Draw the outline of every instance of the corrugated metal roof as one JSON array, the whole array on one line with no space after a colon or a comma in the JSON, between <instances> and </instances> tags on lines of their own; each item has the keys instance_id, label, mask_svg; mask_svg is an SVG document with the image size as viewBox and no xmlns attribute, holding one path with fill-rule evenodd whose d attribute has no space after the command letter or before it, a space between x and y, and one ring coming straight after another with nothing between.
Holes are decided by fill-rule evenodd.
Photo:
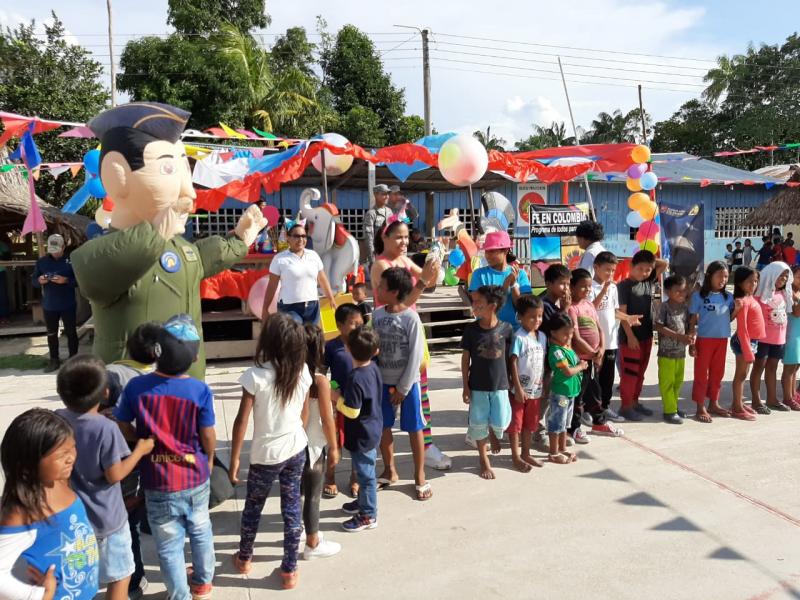
<instances>
[{"instance_id":1,"label":"corrugated metal roof","mask_svg":"<svg viewBox=\"0 0 800 600\"><path fill-rule=\"evenodd\" d=\"M732 167L706 159L696 157L687 153L680 152L678 153L656 153L652 155L653 171L658 175L659 179L668 178L670 183L679 183L696 184L705 179L714 182L723 182L727 181L736 182L751 181L757 183L783 183L780 179Z\"/></svg>"}]
</instances>

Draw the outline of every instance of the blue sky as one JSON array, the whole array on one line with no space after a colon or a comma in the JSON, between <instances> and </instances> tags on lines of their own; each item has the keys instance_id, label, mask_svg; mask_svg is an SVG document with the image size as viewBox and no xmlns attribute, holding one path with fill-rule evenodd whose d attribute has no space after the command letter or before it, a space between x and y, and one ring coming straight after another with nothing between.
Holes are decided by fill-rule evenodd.
<instances>
[{"instance_id":1,"label":"blue sky","mask_svg":"<svg viewBox=\"0 0 800 600\"><path fill-rule=\"evenodd\" d=\"M432 110L434 125L440 130L470 131L488 126L509 141L527 136L533 121L545 125L554 120L568 122L568 112L555 61L561 54L567 75L576 121L586 126L600 110L631 109L636 105L636 84L642 82L646 109L657 119L666 118L685 101L702 91L701 76L718 54L744 51L748 42L778 44L794 31L797 0L772 0L768 2L667 0L658 1L596 0L479 2L475 0L372 0L366 7L364 2L320 0L266 2L273 24L263 33L266 44L289 26L301 25L314 32L316 14L324 15L332 32L348 22L377 35L373 37L396 84L405 87L409 112L422 114L420 44L411 31L392 27L396 24L426 26L432 30ZM106 0L30 0L11 9L0 8L0 23L10 24L27 19L46 20L54 7L75 40L91 48L105 64ZM115 33L120 44L134 34L166 32L166 0L115 0Z\"/></svg>"}]
</instances>

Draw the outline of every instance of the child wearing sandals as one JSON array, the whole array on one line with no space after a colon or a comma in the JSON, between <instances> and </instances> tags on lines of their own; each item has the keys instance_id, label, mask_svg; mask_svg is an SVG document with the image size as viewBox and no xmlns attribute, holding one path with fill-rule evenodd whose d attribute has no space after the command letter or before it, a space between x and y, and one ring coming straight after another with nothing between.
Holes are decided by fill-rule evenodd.
<instances>
[{"instance_id":1,"label":"child wearing sandals","mask_svg":"<svg viewBox=\"0 0 800 600\"><path fill-rule=\"evenodd\" d=\"M736 368L732 384L733 398L731 409L732 416L743 420L752 421L756 419L754 410L744 404L743 395L744 382L747 378L749 369L756 359L755 354L758 347L758 340L765 336L765 327L763 315L759 304L753 295L757 289L759 278L759 272L747 266L739 266L734 274L734 299L740 300L741 306L736 318L736 332L731 338L730 346L736 358Z\"/></svg>"},{"instance_id":2,"label":"child wearing sandals","mask_svg":"<svg viewBox=\"0 0 800 600\"><path fill-rule=\"evenodd\" d=\"M576 461L576 454L566 451L567 429L573 415L575 398L580 394L582 374L589 366L586 361L578 359L577 355L572 349L571 344L574 331L574 325L570 316L557 312L548 323L550 335L547 357L552 373L547 421L547 428L549 439L549 460L560 465Z\"/></svg>"},{"instance_id":3,"label":"child wearing sandals","mask_svg":"<svg viewBox=\"0 0 800 600\"><path fill-rule=\"evenodd\" d=\"M377 284L376 296L381 306L373 312L372 325L380 340L380 350L378 362L383 382L383 395L382 410L384 426L381 443L384 472L378 480L379 485L386 488L398 479L394 455L394 441L392 432L398 407L400 412L400 429L408 433L413 457L415 485L417 500L424 501L432 498L432 489L425 476L425 451L423 431L427 423L422 413L420 381L421 366L424 352L422 323L416 312L403 303L414 287L409 271L401 267L392 267L383 271Z\"/></svg>"},{"instance_id":4,"label":"child wearing sandals","mask_svg":"<svg viewBox=\"0 0 800 600\"><path fill-rule=\"evenodd\" d=\"M725 367L725 358L728 341L731 335L731 322L736 316L741 301L735 301L732 295L725 290L729 275L726 263L722 261L713 261L707 268L700 291L692 293L689 310L691 316L689 334L696 334L695 344L690 346L690 355L695 357L692 397L697 406L696 418L699 422L708 423L712 422L711 413L724 418L731 415L719 405L720 390ZM705 398L709 398L709 409L705 408Z\"/></svg>"},{"instance_id":5,"label":"child wearing sandals","mask_svg":"<svg viewBox=\"0 0 800 600\"><path fill-rule=\"evenodd\" d=\"M771 410L782 411L791 411L789 406L779 401L777 395L777 372L778 364L784 357L788 319L788 311L792 310L793 299L790 286L791 270L785 262L771 262L762 270L758 286L754 295L760 306L763 314L765 327L765 336L759 341L750 381L753 409L760 414L770 414ZM766 405L761 402L760 393L762 373L765 380L767 394Z\"/></svg>"},{"instance_id":6,"label":"child wearing sandals","mask_svg":"<svg viewBox=\"0 0 800 600\"><path fill-rule=\"evenodd\" d=\"M499 319L498 314L506 299L506 294L501 286L488 285L479 287L473 294L472 311L477 320L465 327L461 342L462 354L461 366L463 386L462 397L464 403L469 405L468 437L478 443L480 476L487 480L496 478L490 463L488 447L490 429L499 440L511 422L511 408L508 395L509 383L507 369L507 361L513 333L511 325Z\"/></svg>"},{"instance_id":7,"label":"child wearing sandals","mask_svg":"<svg viewBox=\"0 0 800 600\"><path fill-rule=\"evenodd\" d=\"M788 325L786 339L786 347L784 355L784 367L781 379L783 390L784 403L792 409L796 411L800 410L800 391L797 391L797 383L796 379L797 371L800 366L800 265L794 265L792 269L793 276L791 285L792 297L792 305L788 317Z\"/></svg>"}]
</instances>

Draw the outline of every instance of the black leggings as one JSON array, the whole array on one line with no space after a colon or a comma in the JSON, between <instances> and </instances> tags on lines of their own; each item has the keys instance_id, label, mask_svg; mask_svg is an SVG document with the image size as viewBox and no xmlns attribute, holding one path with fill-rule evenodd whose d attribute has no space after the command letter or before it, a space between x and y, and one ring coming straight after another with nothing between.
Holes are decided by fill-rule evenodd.
<instances>
[{"instance_id":1,"label":"black leggings","mask_svg":"<svg viewBox=\"0 0 800 600\"><path fill-rule=\"evenodd\" d=\"M307 449L305 466L302 474L301 489L304 497L302 510L304 527L307 535L313 535L318 533L319 529L320 503L322 493L327 452L323 449L321 455L316 462L312 466Z\"/></svg>"},{"instance_id":2,"label":"black leggings","mask_svg":"<svg viewBox=\"0 0 800 600\"><path fill-rule=\"evenodd\" d=\"M59 340L58 336L59 320L63 322L64 328L64 332L68 341L68 349L70 357L77 354L79 345L76 324L76 311L73 307L73 309L61 311L44 311L44 316L47 332L47 338L50 358L56 360L59 358Z\"/></svg>"}]
</instances>

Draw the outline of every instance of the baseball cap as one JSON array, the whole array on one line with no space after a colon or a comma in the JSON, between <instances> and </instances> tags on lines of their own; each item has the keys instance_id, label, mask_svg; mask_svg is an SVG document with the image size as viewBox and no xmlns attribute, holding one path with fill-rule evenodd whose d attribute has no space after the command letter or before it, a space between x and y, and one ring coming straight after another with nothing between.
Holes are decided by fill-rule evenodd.
<instances>
[{"instance_id":1,"label":"baseball cap","mask_svg":"<svg viewBox=\"0 0 800 600\"><path fill-rule=\"evenodd\" d=\"M387 185L383 184L379 184L375 186L372 188L373 193L389 193L390 189Z\"/></svg>"},{"instance_id":2,"label":"baseball cap","mask_svg":"<svg viewBox=\"0 0 800 600\"><path fill-rule=\"evenodd\" d=\"M60 252L64 250L65 246L65 242L63 237L59 234L53 234L48 237L47 242L47 252L49 253Z\"/></svg>"},{"instance_id":3,"label":"baseball cap","mask_svg":"<svg viewBox=\"0 0 800 600\"><path fill-rule=\"evenodd\" d=\"M503 249L509 250L512 246L510 238L507 232L503 231L495 231L487 234L484 243L484 251Z\"/></svg>"},{"instance_id":4,"label":"baseball cap","mask_svg":"<svg viewBox=\"0 0 800 600\"><path fill-rule=\"evenodd\" d=\"M389 192L392 193L398 193L402 190L401 189L399 185L393 185L389 187Z\"/></svg>"}]
</instances>

